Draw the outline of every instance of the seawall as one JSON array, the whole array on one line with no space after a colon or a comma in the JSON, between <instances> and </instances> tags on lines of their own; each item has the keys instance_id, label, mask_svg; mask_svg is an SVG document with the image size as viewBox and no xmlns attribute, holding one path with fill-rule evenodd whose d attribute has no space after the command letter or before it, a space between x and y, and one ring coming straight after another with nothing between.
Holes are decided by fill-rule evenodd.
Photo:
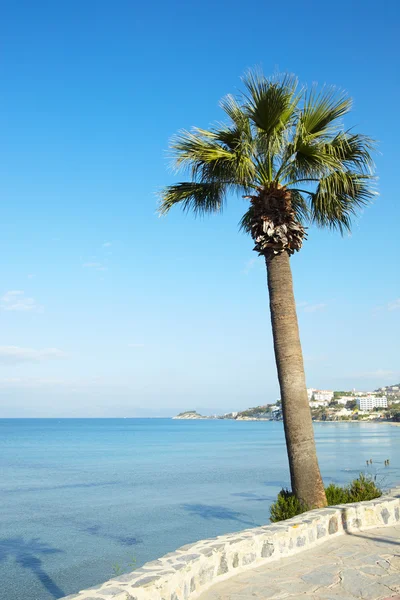
<instances>
[{"instance_id":1,"label":"seawall","mask_svg":"<svg viewBox=\"0 0 400 600\"><path fill-rule=\"evenodd\" d=\"M333 536L345 535L362 530L400 523L400 487L396 487L377 500L313 510L281 523L259 527L200 541L185 546L154 561L147 563L137 570L112 579L102 584L69 596L61 600L194 600L213 584L250 568L258 567L316 546L321 545Z\"/></svg>"}]
</instances>

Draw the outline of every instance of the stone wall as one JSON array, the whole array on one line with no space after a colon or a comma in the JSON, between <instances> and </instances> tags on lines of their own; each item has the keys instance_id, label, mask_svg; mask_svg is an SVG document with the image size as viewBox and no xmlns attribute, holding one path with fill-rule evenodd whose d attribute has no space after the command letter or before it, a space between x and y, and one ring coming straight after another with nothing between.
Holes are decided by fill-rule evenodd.
<instances>
[{"instance_id":1,"label":"stone wall","mask_svg":"<svg viewBox=\"0 0 400 600\"><path fill-rule=\"evenodd\" d=\"M349 534L354 531L394 524L400 522L400 486L376 500L310 511L292 519L276 524L250 529L205 540L190 544L145 565L133 572L119 576L100 585L67 597L72 600L194 600L205 590L215 583L247 569L257 567L315 546L322 544L333 536Z\"/></svg>"}]
</instances>

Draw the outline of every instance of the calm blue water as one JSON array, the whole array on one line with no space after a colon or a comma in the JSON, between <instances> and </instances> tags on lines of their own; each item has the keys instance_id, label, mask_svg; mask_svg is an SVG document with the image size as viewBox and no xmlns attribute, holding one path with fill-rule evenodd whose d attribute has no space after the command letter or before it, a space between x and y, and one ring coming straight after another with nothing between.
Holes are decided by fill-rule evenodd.
<instances>
[{"instance_id":1,"label":"calm blue water","mask_svg":"<svg viewBox=\"0 0 400 600\"><path fill-rule=\"evenodd\" d=\"M51 600L99 583L113 576L113 564L132 571L128 565L134 557L137 566L191 541L262 524L268 522L268 507L282 486L288 486L289 481L282 422L178 421L163 419L108 419L24 420L0 420L0 596L5 600ZM366 459L373 459L372 471L387 487L400 480L400 428L384 424L332 424L315 425L319 457L325 481L346 482L365 469ZM391 466L385 469L382 462L390 458Z\"/></svg>"}]
</instances>

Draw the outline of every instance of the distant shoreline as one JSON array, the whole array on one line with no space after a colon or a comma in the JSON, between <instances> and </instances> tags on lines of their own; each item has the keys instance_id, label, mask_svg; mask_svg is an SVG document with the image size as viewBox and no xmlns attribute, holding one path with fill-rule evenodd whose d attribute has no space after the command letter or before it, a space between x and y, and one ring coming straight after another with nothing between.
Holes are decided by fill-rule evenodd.
<instances>
[{"instance_id":1,"label":"distant shoreline","mask_svg":"<svg viewBox=\"0 0 400 600\"><path fill-rule=\"evenodd\" d=\"M205 416L195 417L172 416L170 420L199 421L224 421L247 422L282 422L284 421L281 419L253 418L250 417L246 418L237 418L209 417ZM377 420L372 419L346 420L320 420L314 419L312 423L335 424L341 424L345 423L354 424L389 424L395 426L400 426L400 422L396 422L388 420L377 419Z\"/></svg>"}]
</instances>

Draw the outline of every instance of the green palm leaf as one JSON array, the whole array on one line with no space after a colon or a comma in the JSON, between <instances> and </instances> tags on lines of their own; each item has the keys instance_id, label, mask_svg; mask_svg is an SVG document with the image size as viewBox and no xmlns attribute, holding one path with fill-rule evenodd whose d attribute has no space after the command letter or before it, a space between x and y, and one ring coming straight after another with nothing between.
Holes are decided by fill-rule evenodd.
<instances>
[{"instance_id":1,"label":"green palm leaf","mask_svg":"<svg viewBox=\"0 0 400 600\"><path fill-rule=\"evenodd\" d=\"M317 225L334 229L338 229L342 233L351 229L351 222L356 213L366 205L369 204L376 194L371 185L371 177L367 175L356 173L349 171L343 172L335 172L326 177L321 179L315 193L310 193L312 219Z\"/></svg>"},{"instance_id":2,"label":"green palm leaf","mask_svg":"<svg viewBox=\"0 0 400 600\"><path fill-rule=\"evenodd\" d=\"M265 78L261 73L249 71L243 80L248 92L246 106L245 104L246 111L252 121L261 131L270 136L277 134L285 128L294 116L299 97L295 95L297 84L297 79L291 75L286 75L279 79L279 77L270 79Z\"/></svg>"},{"instance_id":3,"label":"green palm leaf","mask_svg":"<svg viewBox=\"0 0 400 600\"><path fill-rule=\"evenodd\" d=\"M182 182L177 184L169 186L162 191L161 198L161 203L159 209L160 214L166 214L176 204L180 204L184 211L191 211L196 214L203 214L215 212L219 212L222 210L226 192L226 185L216 182L210 183Z\"/></svg>"},{"instance_id":4,"label":"green palm leaf","mask_svg":"<svg viewBox=\"0 0 400 600\"><path fill-rule=\"evenodd\" d=\"M174 204L181 204L184 210L191 210L198 214L221 211L228 191L254 198L263 197L274 190L290 189L291 206L299 222L312 222L319 226L338 228L342 232L350 227L352 217L374 197L372 153L375 145L372 139L364 135L344 130L340 120L351 110L351 99L334 88L325 87L319 92L314 86L309 93L303 89L297 92L297 79L291 75L268 78L256 71L247 73L244 79L245 93L238 97L227 95L220 104L228 119L226 123L218 124L208 129L194 128L190 131L181 131L171 142L172 157L177 171L184 170L190 175L189 180L169 186L161 194L160 213L167 213ZM241 228L250 231L249 224L253 214L251 205L241 222Z\"/></svg>"},{"instance_id":5,"label":"green palm leaf","mask_svg":"<svg viewBox=\"0 0 400 600\"><path fill-rule=\"evenodd\" d=\"M347 97L345 93L339 91L333 87L324 87L320 93L314 85L308 94L306 92L303 108L300 113L299 124L303 132L303 137L324 137L336 130L340 122L338 120L351 110L352 100Z\"/></svg>"}]
</instances>

